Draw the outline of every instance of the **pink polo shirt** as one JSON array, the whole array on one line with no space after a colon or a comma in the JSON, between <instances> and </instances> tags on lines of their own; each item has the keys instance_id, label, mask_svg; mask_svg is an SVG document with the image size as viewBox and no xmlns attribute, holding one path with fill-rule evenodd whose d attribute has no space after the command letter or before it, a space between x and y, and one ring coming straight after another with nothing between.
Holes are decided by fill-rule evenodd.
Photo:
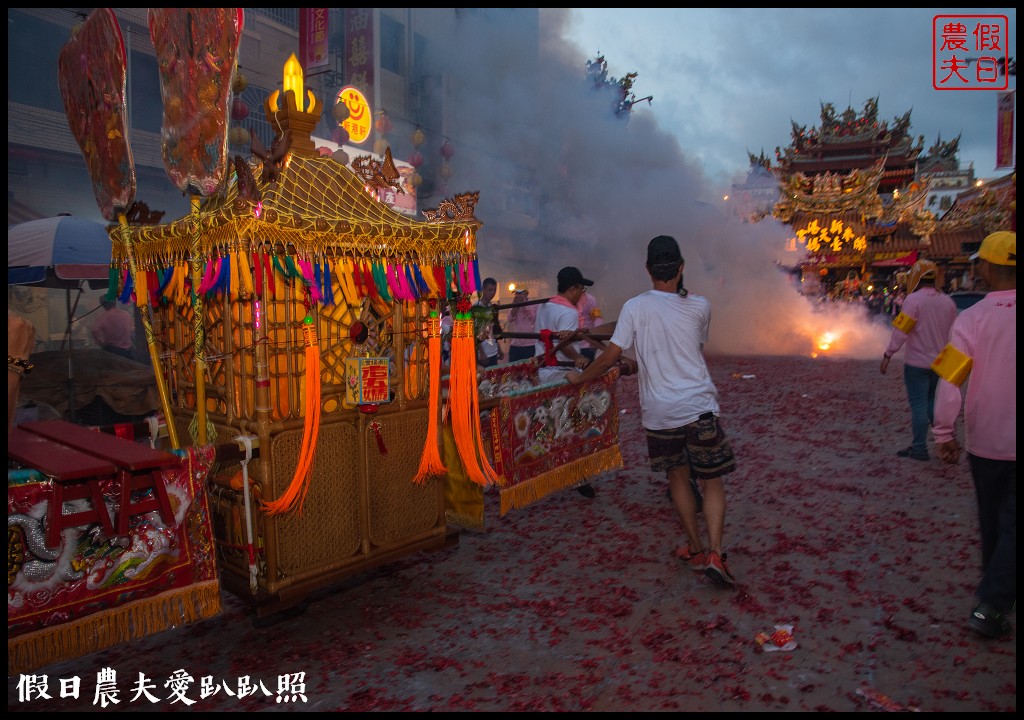
<instances>
[{"instance_id":1,"label":"pink polo shirt","mask_svg":"<svg viewBox=\"0 0 1024 720\"><path fill-rule=\"evenodd\" d=\"M965 448L973 455L990 459L1016 461L1016 290L988 292L982 300L959 314L952 326L949 343L972 360L972 371L961 388L940 379L935 399L933 432L937 443L947 442L955 437L955 424L961 409L962 389L967 389L964 407Z\"/></svg>"},{"instance_id":2,"label":"pink polo shirt","mask_svg":"<svg viewBox=\"0 0 1024 720\"><path fill-rule=\"evenodd\" d=\"M904 363L916 368L929 368L935 358L947 344L950 328L956 315L956 305L950 297L930 287L923 287L916 290L905 299L901 308L901 313L915 320L916 324L908 334L898 329L893 329L885 354L892 356L906 343Z\"/></svg>"}]
</instances>

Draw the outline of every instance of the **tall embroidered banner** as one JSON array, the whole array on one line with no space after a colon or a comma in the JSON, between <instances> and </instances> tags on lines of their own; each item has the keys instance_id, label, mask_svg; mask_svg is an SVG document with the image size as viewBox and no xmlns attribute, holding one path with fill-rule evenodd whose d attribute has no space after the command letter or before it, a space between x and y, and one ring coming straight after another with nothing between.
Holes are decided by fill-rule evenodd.
<instances>
[{"instance_id":1,"label":"tall embroidered banner","mask_svg":"<svg viewBox=\"0 0 1024 720\"><path fill-rule=\"evenodd\" d=\"M299 60L307 77L312 75L316 69L327 67L329 63L329 29L328 8L299 8Z\"/></svg>"},{"instance_id":2,"label":"tall embroidered banner","mask_svg":"<svg viewBox=\"0 0 1024 720\"><path fill-rule=\"evenodd\" d=\"M1014 166L1014 134L1015 130L1014 121L1014 91L999 92L997 98L997 127L996 168L1008 168Z\"/></svg>"},{"instance_id":3,"label":"tall embroidered banner","mask_svg":"<svg viewBox=\"0 0 1024 720\"><path fill-rule=\"evenodd\" d=\"M375 57L373 8L345 8L345 44L344 53L345 81L347 85L356 86L371 103L373 102L375 77L374 73Z\"/></svg>"}]
</instances>

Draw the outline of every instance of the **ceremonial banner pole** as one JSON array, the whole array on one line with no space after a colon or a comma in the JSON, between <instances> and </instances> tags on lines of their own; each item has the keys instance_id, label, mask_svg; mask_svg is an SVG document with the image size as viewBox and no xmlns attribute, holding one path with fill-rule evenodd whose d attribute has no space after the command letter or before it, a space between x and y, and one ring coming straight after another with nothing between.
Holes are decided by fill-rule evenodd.
<instances>
[{"instance_id":1,"label":"ceremonial banner pole","mask_svg":"<svg viewBox=\"0 0 1024 720\"><path fill-rule=\"evenodd\" d=\"M191 194L191 212L194 223L194 233L191 245L191 255L190 262L192 282L195 370L194 376L196 400L196 441L199 446L206 445L208 441L205 380L206 370L205 345L205 333L202 296L199 291L203 272L202 261L200 255L200 238L201 234L200 221L200 195Z\"/></svg>"},{"instance_id":2,"label":"ceremonial banner pole","mask_svg":"<svg viewBox=\"0 0 1024 720\"><path fill-rule=\"evenodd\" d=\"M173 449L180 449L181 445L173 415L171 402L166 377L163 372L151 319L149 291L145 273L138 273L132 246L131 232L124 212L118 214L119 231L128 261L130 273L135 282L136 302L146 338L147 345L170 442Z\"/></svg>"},{"instance_id":3,"label":"ceremonial banner pole","mask_svg":"<svg viewBox=\"0 0 1024 720\"><path fill-rule=\"evenodd\" d=\"M225 187L229 176L227 157L227 133L232 87L244 17L242 8L150 8L148 12L150 35L155 49L164 111L161 129L162 155L168 176L181 191L190 193L191 213L194 224L189 263L191 272L195 363L194 382L196 401L195 427L189 426L197 445L204 446L209 442L205 381L207 369L202 295L203 261L201 250L201 196L214 196Z\"/></svg>"},{"instance_id":4,"label":"ceremonial banner pole","mask_svg":"<svg viewBox=\"0 0 1024 720\"><path fill-rule=\"evenodd\" d=\"M136 189L135 166L128 138L127 113L127 53L116 17L109 7L92 12L83 24L75 28L70 39L61 50L58 62L58 81L70 128L82 151L100 211L107 220L116 221L129 265L130 278L135 284L137 306L142 320L162 409L173 449L180 448L165 376L162 372L150 317L150 299L145 272L138 272L126 215L134 204Z\"/></svg>"}]
</instances>

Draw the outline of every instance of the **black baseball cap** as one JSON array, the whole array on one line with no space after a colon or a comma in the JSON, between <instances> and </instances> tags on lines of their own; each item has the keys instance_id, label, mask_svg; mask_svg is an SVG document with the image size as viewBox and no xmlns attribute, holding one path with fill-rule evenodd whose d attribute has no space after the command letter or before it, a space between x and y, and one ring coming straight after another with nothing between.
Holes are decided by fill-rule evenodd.
<instances>
[{"instance_id":1,"label":"black baseball cap","mask_svg":"<svg viewBox=\"0 0 1024 720\"><path fill-rule=\"evenodd\" d=\"M661 265L684 262L677 242L674 237L665 235L659 235L651 240L648 245L647 252L647 266Z\"/></svg>"},{"instance_id":2,"label":"black baseball cap","mask_svg":"<svg viewBox=\"0 0 1024 720\"><path fill-rule=\"evenodd\" d=\"M569 266L563 268L558 272L557 279L558 292L561 292L569 288L577 285L592 286L594 282L584 277L578 268Z\"/></svg>"}]
</instances>

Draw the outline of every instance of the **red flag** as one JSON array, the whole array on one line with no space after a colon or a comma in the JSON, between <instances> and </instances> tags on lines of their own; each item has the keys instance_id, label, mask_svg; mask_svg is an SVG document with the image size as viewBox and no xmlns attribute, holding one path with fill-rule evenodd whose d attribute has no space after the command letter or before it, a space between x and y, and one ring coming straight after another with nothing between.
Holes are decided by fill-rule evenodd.
<instances>
[{"instance_id":1,"label":"red flag","mask_svg":"<svg viewBox=\"0 0 1024 720\"><path fill-rule=\"evenodd\" d=\"M1014 90L998 92L997 105L997 127L996 168L1008 168L1014 166Z\"/></svg>"}]
</instances>

